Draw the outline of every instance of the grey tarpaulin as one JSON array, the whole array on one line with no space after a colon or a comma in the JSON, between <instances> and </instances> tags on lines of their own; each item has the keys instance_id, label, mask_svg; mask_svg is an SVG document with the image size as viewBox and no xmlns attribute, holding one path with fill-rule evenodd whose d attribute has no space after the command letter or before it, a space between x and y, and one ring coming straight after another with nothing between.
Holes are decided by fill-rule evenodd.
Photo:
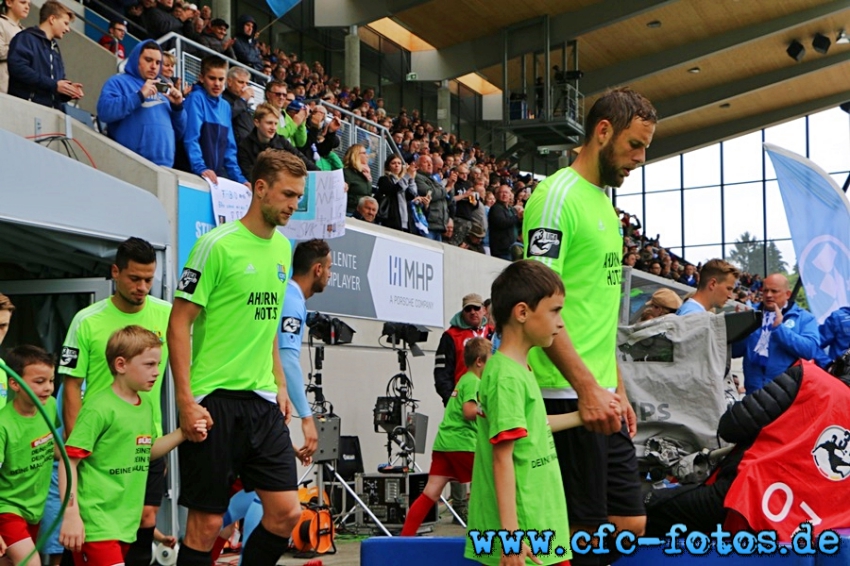
<instances>
[{"instance_id":1,"label":"grey tarpaulin","mask_svg":"<svg viewBox=\"0 0 850 566\"><path fill-rule=\"evenodd\" d=\"M719 448L716 431L720 417L727 407L724 392L724 375L726 364L726 329L723 316L708 313L685 316L669 315L634 325L620 327L618 334L618 360L629 399L635 410L638 421L638 432L634 440L638 457L642 457L646 440L653 437L661 437L675 441L687 454L706 448Z\"/></svg>"}]
</instances>

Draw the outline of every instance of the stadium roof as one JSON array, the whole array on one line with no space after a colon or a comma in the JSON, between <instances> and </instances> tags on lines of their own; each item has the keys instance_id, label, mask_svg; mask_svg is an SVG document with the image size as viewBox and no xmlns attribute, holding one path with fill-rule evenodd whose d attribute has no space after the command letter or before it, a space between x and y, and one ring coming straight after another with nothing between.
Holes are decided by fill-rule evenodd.
<instances>
[{"instance_id":1,"label":"stadium roof","mask_svg":"<svg viewBox=\"0 0 850 566\"><path fill-rule=\"evenodd\" d=\"M836 43L840 30L850 31L850 0L446 0L317 0L316 25L362 25L387 15L435 48L412 53L412 69L420 80L442 80L477 72L501 89L504 30L510 28L509 90L520 85L520 55L536 53L542 70L542 16L549 16L553 65L561 62L560 50L566 41L577 39L579 67L585 74L578 87L586 95L586 110L606 88L627 85L649 97L662 116L648 158L655 160L850 101L850 43ZM811 40L820 32L832 42L826 55L815 51ZM806 51L799 63L785 52L794 39L800 42Z\"/></svg>"}]
</instances>

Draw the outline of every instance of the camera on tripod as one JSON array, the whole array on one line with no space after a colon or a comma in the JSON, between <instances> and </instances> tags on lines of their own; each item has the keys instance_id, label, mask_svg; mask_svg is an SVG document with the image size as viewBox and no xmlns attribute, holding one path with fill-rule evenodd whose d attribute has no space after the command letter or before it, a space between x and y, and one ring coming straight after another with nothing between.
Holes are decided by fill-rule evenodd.
<instances>
[{"instance_id":1,"label":"camera on tripod","mask_svg":"<svg viewBox=\"0 0 850 566\"><path fill-rule=\"evenodd\" d=\"M340 344L348 344L352 342L353 335L356 331L338 318L333 317L317 312L308 312L306 323L310 330L310 336L322 341L326 344L331 345Z\"/></svg>"},{"instance_id":2,"label":"camera on tripod","mask_svg":"<svg viewBox=\"0 0 850 566\"><path fill-rule=\"evenodd\" d=\"M561 84L566 83L572 81L577 81L581 79L584 75L583 71L577 70L573 70L561 71L558 65L553 66L554 80L556 84Z\"/></svg>"},{"instance_id":3,"label":"camera on tripod","mask_svg":"<svg viewBox=\"0 0 850 566\"><path fill-rule=\"evenodd\" d=\"M405 347L409 348L415 357L419 357L424 356L424 352L418 347L417 343L424 342L428 340L429 329L424 326L406 323L388 322L383 324L382 337L387 337L390 341L394 350L398 350L397 345L402 344L402 349ZM401 371L406 371L403 367Z\"/></svg>"}]
</instances>

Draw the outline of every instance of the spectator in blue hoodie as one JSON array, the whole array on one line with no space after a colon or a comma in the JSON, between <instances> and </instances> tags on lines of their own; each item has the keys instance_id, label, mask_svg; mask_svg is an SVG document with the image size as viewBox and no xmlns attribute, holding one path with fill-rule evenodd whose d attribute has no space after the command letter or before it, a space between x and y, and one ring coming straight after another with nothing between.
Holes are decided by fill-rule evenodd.
<instances>
[{"instance_id":1,"label":"spectator in blue hoodie","mask_svg":"<svg viewBox=\"0 0 850 566\"><path fill-rule=\"evenodd\" d=\"M219 175L244 184L252 188L240 170L237 159L237 148L232 127L231 107L222 97L225 87L226 74L228 67L227 62L219 56L206 56L201 63L201 75L198 84L194 85L185 103L187 122L184 137L184 145L190 171L207 179L217 185Z\"/></svg>"},{"instance_id":2,"label":"spectator in blue hoodie","mask_svg":"<svg viewBox=\"0 0 850 566\"><path fill-rule=\"evenodd\" d=\"M28 28L17 34L11 41L8 56L8 67L10 78L8 94L46 106L62 110L66 102L84 97L82 85L66 79L64 66L57 42L70 30L70 23L74 18L74 13L56 0L49 0L42 5L39 14L39 25Z\"/></svg>"},{"instance_id":3,"label":"spectator in blue hoodie","mask_svg":"<svg viewBox=\"0 0 850 566\"><path fill-rule=\"evenodd\" d=\"M256 23L253 17L247 14L238 17L234 42L233 49L236 55L236 59L241 63L262 72L264 65L263 61L255 40L254 35L256 31Z\"/></svg>"},{"instance_id":4,"label":"spectator in blue hoodie","mask_svg":"<svg viewBox=\"0 0 850 566\"><path fill-rule=\"evenodd\" d=\"M155 41L145 41L136 46L127 59L124 73L109 78L103 86L97 107L98 117L106 123L109 137L124 146L160 166L170 167L174 164L176 141L182 139L186 125L186 113L183 107L183 97L180 90L160 80L163 55L161 48ZM158 90L158 85L167 85L167 90L164 94Z\"/></svg>"}]
</instances>

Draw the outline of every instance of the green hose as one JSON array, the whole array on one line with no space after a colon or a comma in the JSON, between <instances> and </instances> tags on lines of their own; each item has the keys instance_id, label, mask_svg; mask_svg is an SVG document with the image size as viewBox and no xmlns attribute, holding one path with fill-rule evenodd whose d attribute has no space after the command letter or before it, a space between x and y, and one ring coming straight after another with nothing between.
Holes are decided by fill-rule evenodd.
<instances>
[{"instance_id":1,"label":"green hose","mask_svg":"<svg viewBox=\"0 0 850 566\"><path fill-rule=\"evenodd\" d=\"M4 361L0 358L0 369L17 382L24 392L28 395L47 424L49 429L52 434L57 445L66 470L66 476L69 480L57 517L46 531L40 531L34 550L21 563L27 565L39 552L40 548L44 546L47 538L58 528L70 498L71 488L70 484L71 472L70 461L62 437L39 399L19 375L10 368Z\"/></svg>"}]
</instances>

